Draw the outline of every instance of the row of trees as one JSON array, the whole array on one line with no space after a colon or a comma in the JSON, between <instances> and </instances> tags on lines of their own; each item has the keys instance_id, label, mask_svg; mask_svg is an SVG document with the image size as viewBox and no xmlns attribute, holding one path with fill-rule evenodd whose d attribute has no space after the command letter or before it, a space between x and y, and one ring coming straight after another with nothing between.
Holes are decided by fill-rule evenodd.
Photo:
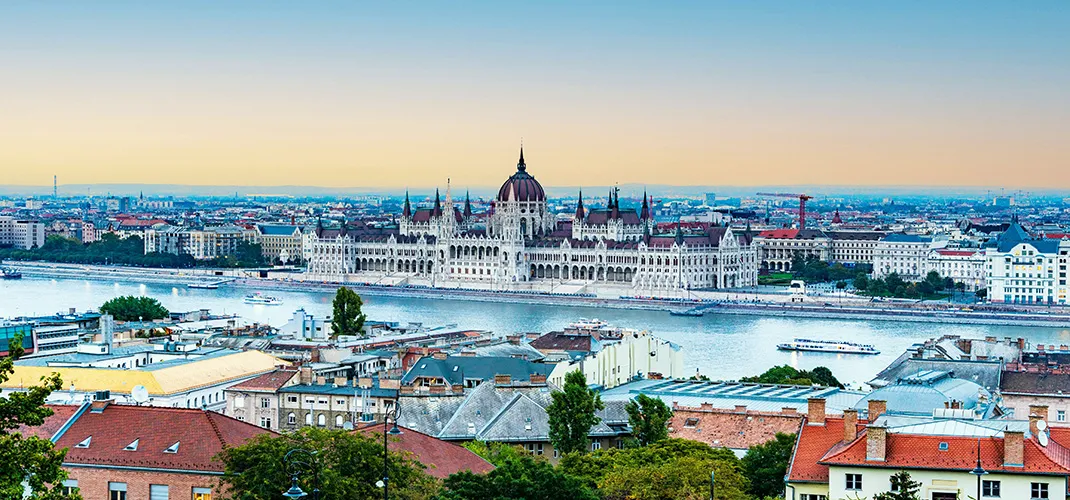
<instances>
[{"instance_id":1,"label":"row of trees","mask_svg":"<svg viewBox=\"0 0 1070 500\"><path fill-rule=\"evenodd\" d=\"M741 378L742 382L770 384L780 384L809 386L815 384L831 387L844 388L843 384L837 379L827 367L819 366L811 370L800 370L788 365L773 366L761 375Z\"/></svg>"},{"instance_id":2,"label":"row of trees","mask_svg":"<svg viewBox=\"0 0 1070 500\"><path fill-rule=\"evenodd\" d=\"M229 268L260 267L267 264L260 243L240 242L234 254L203 261L197 261L189 254L179 255L155 252L145 253L143 239L137 235L121 239L113 233L104 233L97 242L83 244L77 240L57 235L49 235L41 247L28 250L9 248L0 248L0 260L42 261L81 264L114 264L141 267L164 268L220 267Z\"/></svg>"},{"instance_id":3,"label":"row of trees","mask_svg":"<svg viewBox=\"0 0 1070 500\"><path fill-rule=\"evenodd\" d=\"M147 321L169 317L169 311L157 300L151 297L127 296L121 296L106 301L99 309L102 314L109 314L119 321Z\"/></svg>"},{"instance_id":4,"label":"row of trees","mask_svg":"<svg viewBox=\"0 0 1070 500\"><path fill-rule=\"evenodd\" d=\"M888 297L918 299L935 299L946 297L946 294L965 290L965 283L956 282L950 277L944 278L936 271L929 271L924 280L914 283L905 281L898 273L893 272L883 278L870 278L863 274L859 274L854 280L853 284L858 293L876 297Z\"/></svg>"},{"instance_id":5,"label":"row of trees","mask_svg":"<svg viewBox=\"0 0 1070 500\"><path fill-rule=\"evenodd\" d=\"M800 253L795 253L792 258L791 271L794 279L803 280L808 283L820 283L853 279L860 274L868 274L871 270L871 266L861 265L849 269L839 263L830 264L813 255L804 256Z\"/></svg>"}]
</instances>

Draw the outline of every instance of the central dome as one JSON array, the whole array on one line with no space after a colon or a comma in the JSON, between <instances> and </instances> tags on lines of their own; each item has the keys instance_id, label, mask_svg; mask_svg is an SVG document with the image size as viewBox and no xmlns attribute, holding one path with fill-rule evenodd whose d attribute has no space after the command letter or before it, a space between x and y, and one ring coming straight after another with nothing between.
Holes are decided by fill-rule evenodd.
<instances>
[{"instance_id":1,"label":"central dome","mask_svg":"<svg viewBox=\"0 0 1070 500\"><path fill-rule=\"evenodd\" d=\"M523 154L523 150L521 147L519 161L517 165L517 172L510 177L502 186L499 191L497 201L517 201L524 202L545 201L546 199L544 191L540 183L531 175L526 172L526 166Z\"/></svg>"}]
</instances>

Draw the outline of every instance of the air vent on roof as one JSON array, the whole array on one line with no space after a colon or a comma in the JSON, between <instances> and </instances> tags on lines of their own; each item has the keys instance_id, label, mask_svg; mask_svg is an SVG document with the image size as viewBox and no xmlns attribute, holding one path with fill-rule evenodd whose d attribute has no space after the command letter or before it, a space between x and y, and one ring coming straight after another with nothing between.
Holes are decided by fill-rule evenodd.
<instances>
[{"instance_id":1,"label":"air vent on roof","mask_svg":"<svg viewBox=\"0 0 1070 500\"><path fill-rule=\"evenodd\" d=\"M164 453L177 453L179 449L180 443L181 442L177 442L175 443L164 450Z\"/></svg>"},{"instance_id":2,"label":"air vent on roof","mask_svg":"<svg viewBox=\"0 0 1070 500\"><path fill-rule=\"evenodd\" d=\"M136 451L138 447L139 441L139 439L136 439L128 445L122 450L126 451Z\"/></svg>"},{"instance_id":3,"label":"air vent on roof","mask_svg":"<svg viewBox=\"0 0 1070 500\"><path fill-rule=\"evenodd\" d=\"M940 442L939 445L939 450L942 451L948 451L949 447L948 443L946 442Z\"/></svg>"},{"instance_id":4,"label":"air vent on roof","mask_svg":"<svg viewBox=\"0 0 1070 500\"><path fill-rule=\"evenodd\" d=\"M74 446L74 448L87 448L90 446L91 442L92 436L90 436L85 439L79 443Z\"/></svg>"}]
</instances>

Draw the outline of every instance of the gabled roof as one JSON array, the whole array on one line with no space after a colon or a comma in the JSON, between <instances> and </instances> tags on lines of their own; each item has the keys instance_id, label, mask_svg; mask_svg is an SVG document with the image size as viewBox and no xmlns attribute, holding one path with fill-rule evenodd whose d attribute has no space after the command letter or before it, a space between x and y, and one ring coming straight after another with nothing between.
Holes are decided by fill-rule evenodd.
<instances>
[{"instance_id":1,"label":"gabled roof","mask_svg":"<svg viewBox=\"0 0 1070 500\"><path fill-rule=\"evenodd\" d=\"M403 377L402 384L409 384L419 377L443 378L451 384L461 384L467 379L490 380L496 375L510 375L513 380L529 380L532 374L547 376L553 371L554 365L536 363L512 357L492 356L477 357L473 356L450 356L445 359L436 359L431 356L425 356L415 363Z\"/></svg>"},{"instance_id":2,"label":"gabled roof","mask_svg":"<svg viewBox=\"0 0 1070 500\"><path fill-rule=\"evenodd\" d=\"M301 227L293 225L271 224L258 224L256 227L259 233L263 235L280 236L299 236L301 233Z\"/></svg>"},{"instance_id":3,"label":"gabled roof","mask_svg":"<svg viewBox=\"0 0 1070 500\"><path fill-rule=\"evenodd\" d=\"M844 421L842 417L832 418L826 417L825 425L808 425L805 417L799 432L794 452L788 470L788 482L806 482L827 483L829 479L828 464L818 463L832 448L843 440L844 434ZM856 432L862 427L856 426Z\"/></svg>"},{"instance_id":4,"label":"gabled roof","mask_svg":"<svg viewBox=\"0 0 1070 500\"><path fill-rule=\"evenodd\" d=\"M288 370L281 369L263 374L227 388L227 390L231 390L255 392L275 392L290 382L296 376L298 372L294 370Z\"/></svg>"},{"instance_id":5,"label":"gabled roof","mask_svg":"<svg viewBox=\"0 0 1070 500\"><path fill-rule=\"evenodd\" d=\"M236 446L257 435L271 431L214 412L194 409L118 405L112 404L100 411L84 411L56 441L57 448L68 448L64 464L133 467L216 473L223 472L223 464L214 457L226 447ZM74 446L92 437L88 447L78 448ZM125 450L137 440L136 450ZM177 451L172 453L164 450L174 450L177 442Z\"/></svg>"},{"instance_id":6,"label":"gabled roof","mask_svg":"<svg viewBox=\"0 0 1070 500\"><path fill-rule=\"evenodd\" d=\"M456 444L448 442L406 427L399 425L402 434L391 437L390 449L394 451L400 450L412 454L412 458L418 461L427 467L425 471L432 476L442 480L452 474L464 471L470 471L476 474L484 474L494 470L494 466L468 449ZM385 424L377 424L354 431L378 438L382 436Z\"/></svg>"}]
</instances>

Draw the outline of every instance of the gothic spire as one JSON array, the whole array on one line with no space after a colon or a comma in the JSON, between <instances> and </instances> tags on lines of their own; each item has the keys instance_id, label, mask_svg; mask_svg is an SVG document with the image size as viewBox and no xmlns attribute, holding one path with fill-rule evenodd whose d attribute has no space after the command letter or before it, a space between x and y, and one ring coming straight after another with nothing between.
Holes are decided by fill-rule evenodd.
<instances>
[{"instance_id":1,"label":"gothic spire","mask_svg":"<svg viewBox=\"0 0 1070 500\"><path fill-rule=\"evenodd\" d=\"M436 187L436 193L435 202L432 213L433 216L441 216L442 212L441 201L439 191Z\"/></svg>"},{"instance_id":2,"label":"gothic spire","mask_svg":"<svg viewBox=\"0 0 1070 500\"><path fill-rule=\"evenodd\" d=\"M582 188L579 192L577 207L575 214L575 219L581 222L584 218L584 209L582 199Z\"/></svg>"},{"instance_id":3,"label":"gothic spire","mask_svg":"<svg viewBox=\"0 0 1070 500\"><path fill-rule=\"evenodd\" d=\"M675 240L678 245L683 245L684 239L682 230L682 226L679 220L677 222L676 229Z\"/></svg>"},{"instance_id":4,"label":"gothic spire","mask_svg":"<svg viewBox=\"0 0 1070 500\"><path fill-rule=\"evenodd\" d=\"M644 189L642 205L641 208L640 219L644 221L648 220L650 215L649 212L649 207L647 199L647 194L645 189Z\"/></svg>"},{"instance_id":5,"label":"gothic spire","mask_svg":"<svg viewBox=\"0 0 1070 500\"><path fill-rule=\"evenodd\" d=\"M525 171L526 169L526 164L524 158L523 149L523 145L521 145L520 149L520 153L519 160L517 166L518 170L521 171Z\"/></svg>"},{"instance_id":6,"label":"gothic spire","mask_svg":"<svg viewBox=\"0 0 1070 500\"><path fill-rule=\"evenodd\" d=\"M463 215L466 220L472 216L472 212L470 200L470 194L466 189L466 196Z\"/></svg>"},{"instance_id":7,"label":"gothic spire","mask_svg":"<svg viewBox=\"0 0 1070 500\"><path fill-rule=\"evenodd\" d=\"M404 204L403 209L403 216L407 218L411 216L411 207L408 190L406 191Z\"/></svg>"}]
</instances>

